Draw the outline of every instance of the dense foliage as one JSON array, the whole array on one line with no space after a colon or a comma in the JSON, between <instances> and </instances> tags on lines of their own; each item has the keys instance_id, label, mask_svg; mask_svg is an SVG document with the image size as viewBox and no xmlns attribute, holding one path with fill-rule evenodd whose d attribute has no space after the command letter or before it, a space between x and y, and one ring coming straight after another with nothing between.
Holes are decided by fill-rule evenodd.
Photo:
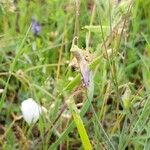
<instances>
[{"instance_id":1,"label":"dense foliage","mask_svg":"<svg viewBox=\"0 0 150 150\"><path fill-rule=\"evenodd\" d=\"M88 150L93 149L135 150L150 150L150 125L149 121L150 115L150 14L150 1L138 0L67 0L0 0L0 149L8 150L11 149L54 149L67 150L84 149ZM29 98L34 103L34 107L30 106L32 112L27 108L21 108L21 103ZM31 123L34 112L34 108L40 108L40 112L36 117L34 123ZM30 119L26 122L24 115L32 114L26 117ZM26 106L30 105L30 101Z\"/></svg>"}]
</instances>

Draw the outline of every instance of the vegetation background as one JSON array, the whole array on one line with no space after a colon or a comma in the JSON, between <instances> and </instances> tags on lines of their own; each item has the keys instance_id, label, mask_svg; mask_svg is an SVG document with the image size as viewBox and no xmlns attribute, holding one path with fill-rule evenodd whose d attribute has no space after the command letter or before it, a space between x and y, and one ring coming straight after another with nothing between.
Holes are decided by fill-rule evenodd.
<instances>
[{"instance_id":1,"label":"vegetation background","mask_svg":"<svg viewBox=\"0 0 150 150\"><path fill-rule=\"evenodd\" d=\"M64 0L0 0L0 102L0 149L8 150L13 149L22 149L26 150L30 149L71 150L81 149L112 150L150 150L150 124L149 120L150 116L150 59L150 0L136 0ZM20 108L21 102L30 97L47 109L47 113L42 115L37 123L33 125L29 125L23 120ZM74 56L70 51L73 44L73 38L77 47L82 49L82 53L91 71L89 87L85 87L81 76L78 62L75 61ZM33 20L36 23L34 27Z\"/></svg>"}]
</instances>

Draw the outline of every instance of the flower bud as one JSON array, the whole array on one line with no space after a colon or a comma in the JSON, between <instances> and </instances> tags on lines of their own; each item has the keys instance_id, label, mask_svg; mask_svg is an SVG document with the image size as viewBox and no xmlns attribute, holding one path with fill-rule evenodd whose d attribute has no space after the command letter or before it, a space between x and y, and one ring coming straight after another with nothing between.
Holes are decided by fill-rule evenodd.
<instances>
[{"instance_id":1,"label":"flower bud","mask_svg":"<svg viewBox=\"0 0 150 150\"><path fill-rule=\"evenodd\" d=\"M23 116L24 120L29 124L33 124L36 123L40 116L42 112L42 107L38 104L31 98L27 98L29 99L23 101L21 105L21 109Z\"/></svg>"}]
</instances>

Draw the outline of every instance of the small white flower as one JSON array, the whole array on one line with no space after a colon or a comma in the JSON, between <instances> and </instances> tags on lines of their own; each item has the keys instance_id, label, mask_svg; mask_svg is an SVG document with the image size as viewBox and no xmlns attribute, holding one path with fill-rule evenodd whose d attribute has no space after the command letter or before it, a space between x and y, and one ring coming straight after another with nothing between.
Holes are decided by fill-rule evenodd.
<instances>
[{"instance_id":1,"label":"small white flower","mask_svg":"<svg viewBox=\"0 0 150 150\"><path fill-rule=\"evenodd\" d=\"M4 89L0 89L0 93L1 95L4 91Z\"/></svg>"},{"instance_id":2,"label":"small white flower","mask_svg":"<svg viewBox=\"0 0 150 150\"><path fill-rule=\"evenodd\" d=\"M34 123L32 124L37 123L35 122L39 119L41 112L42 114L42 107L38 104L31 98L27 98L29 99L23 101L21 105L21 109L23 116L24 120L29 124Z\"/></svg>"},{"instance_id":3,"label":"small white flower","mask_svg":"<svg viewBox=\"0 0 150 150\"><path fill-rule=\"evenodd\" d=\"M68 78L69 81L71 81L75 79L71 76L69 77Z\"/></svg>"}]
</instances>

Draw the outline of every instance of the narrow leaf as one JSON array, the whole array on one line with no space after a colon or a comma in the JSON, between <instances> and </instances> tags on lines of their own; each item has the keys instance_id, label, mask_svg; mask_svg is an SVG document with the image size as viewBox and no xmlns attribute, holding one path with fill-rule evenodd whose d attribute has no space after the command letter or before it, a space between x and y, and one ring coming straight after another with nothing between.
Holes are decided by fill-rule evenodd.
<instances>
[{"instance_id":1,"label":"narrow leaf","mask_svg":"<svg viewBox=\"0 0 150 150\"><path fill-rule=\"evenodd\" d=\"M81 118L78 114L79 113L77 113L74 111L72 111L72 114L76 125L80 136L81 138L82 143L85 150L92 150L92 147L88 136L85 128Z\"/></svg>"}]
</instances>

